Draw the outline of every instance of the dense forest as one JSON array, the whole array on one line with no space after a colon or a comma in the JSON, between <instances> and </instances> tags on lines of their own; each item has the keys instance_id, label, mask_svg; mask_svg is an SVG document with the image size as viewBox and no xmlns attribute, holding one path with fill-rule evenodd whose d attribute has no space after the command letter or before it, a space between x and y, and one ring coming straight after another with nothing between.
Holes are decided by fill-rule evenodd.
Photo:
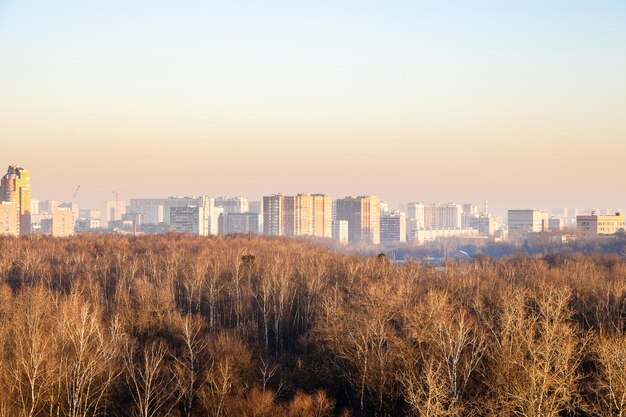
<instances>
[{"instance_id":1,"label":"dense forest","mask_svg":"<svg viewBox=\"0 0 626 417\"><path fill-rule=\"evenodd\" d=\"M343 254L312 242L251 236L209 239L182 235L135 237L105 235L66 238L0 238L0 416L176 416L254 417L399 416L626 416L626 260L618 255L510 255L496 261L484 255L465 262L447 261L441 269L414 260L399 265L384 255L366 257Z\"/></svg>"}]
</instances>

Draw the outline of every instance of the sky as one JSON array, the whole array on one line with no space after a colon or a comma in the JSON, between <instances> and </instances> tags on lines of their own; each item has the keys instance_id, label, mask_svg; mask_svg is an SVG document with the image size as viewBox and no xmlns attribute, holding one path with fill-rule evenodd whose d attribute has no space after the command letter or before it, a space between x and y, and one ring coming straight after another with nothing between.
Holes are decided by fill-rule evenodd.
<instances>
[{"instance_id":1,"label":"sky","mask_svg":"<svg viewBox=\"0 0 626 417\"><path fill-rule=\"evenodd\" d=\"M93 206L119 192L120 198L184 195L242 195L254 200L271 193L325 192L334 196L375 194L395 205L411 201L481 203L487 197L491 209L572 207L626 209L626 2L597 0L459 1L236 1L0 0L0 167L14 163L31 171L34 198L70 200L77 186L81 186L77 201L81 207Z\"/></svg>"}]
</instances>

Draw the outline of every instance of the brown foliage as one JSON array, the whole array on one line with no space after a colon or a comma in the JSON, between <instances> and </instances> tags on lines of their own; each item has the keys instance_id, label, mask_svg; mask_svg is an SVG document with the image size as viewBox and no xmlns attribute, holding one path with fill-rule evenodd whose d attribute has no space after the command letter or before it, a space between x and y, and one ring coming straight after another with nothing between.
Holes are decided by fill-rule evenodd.
<instances>
[{"instance_id":1,"label":"brown foliage","mask_svg":"<svg viewBox=\"0 0 626 417\"><path fill-rule=\"evenodd\" d=\"M176 234L149 237L79 236L66 239L36 238L0 238L0 416L96 416L132 415L149 416L328 416L351 412L361 416L456 416L479 415L538 416L583 415L624 416L626 400L626 338L626 261L617 257L574 255L542 258L515 256L497 261L483 258L470 263L446 262L442 272L415 261L400 265L382 257L352 257L305 241L247 236L207 239Z\"/></svg>"}]
</instances>

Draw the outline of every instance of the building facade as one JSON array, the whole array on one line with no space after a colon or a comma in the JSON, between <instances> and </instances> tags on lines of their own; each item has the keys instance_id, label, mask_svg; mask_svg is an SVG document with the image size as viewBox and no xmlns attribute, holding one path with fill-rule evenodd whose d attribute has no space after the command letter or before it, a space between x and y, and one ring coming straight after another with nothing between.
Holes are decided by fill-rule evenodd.
<instances>
[{"instance_id":1,"label":"building facade","mask_svg":"<svg viewBox=\"0 0 626 417\"><path fill-rule=\"evenodd\" d=\"M271 236L283 236L285 229L285 220L284 215L285 195L280 193L269 196L263 196L263 234Z\"/></svg>"},{"instance_id":2,"label":"building facade","mask_svg":"<svg viewBox=\"0 0 626 417\"><path fill-rule=\"evenodd\" d=\"M343 220L348 221L349 238L349 242L365 242L375 244L380 244L380 198L373 196L350 196L345 198L336 200L336 220Z\"/></svg>"},{"instance_id":3,"label":"building facade","mask_svg":"<svg viewBox=\"0 0 626 417\"><path fill-rule=\"evenodd\" d=\"M165 203L166 199L131 199L126 209L126 213L138 215L140 216L139 221L140 224L159 224L165 222Z\"/></svg>"},{"instance_id":4,"label":"building facade","mask_svg":"<svg viewBox=\"0 0 626 417\"><path fill-rule=\"evenodd\" d=\"M349 225L348 221L344 220L334 220L333 223L333 239L341 244L346 245L349 243Z\"/></svg>"},{"instance_id":5,"label":"building facade","mask_svg":"<svg viewBox=\"0 0 626 417\"><path fill-rule=\"evenodd\" d=\"M508 226L509 238L514 239L522 238L526 235L533 233L539 233L548 231L549 221L548 212L544 210L530 209L525 209L521 210L508 210Z\"/></svg>"},{"instance_id":6,"label":"building facade","mask_svg":"<svg viewBox=\"0 0 626 417\"><path fill-rule=\"evenodd\" d=\"M74 233L75 219L73 210L69 207L58 207L52 212L51 231L52 236L57 237L65 237L72 236Z\"/></svg>"},{"instance_id":7,"label":"building facade","mask_svg":"<svg viewBox=\"0 0 626 417\"><path fill-rule=\"evenodd\" d=\"M11 202L15 204L17 208L17 221L20 235L28 235L31 231L30 217L31 211L31 200L30 173L19 166L10 165L6 173L0 181L0 201Z\"/></svg>"},{"instance_id":8,"label":"building facade","mask_svg":"<svg viewBox=\"0 0 626 417\"><path fill-rule=\"evenodd\" d=\"M185 206L173 206L170 210L170 223L172 230L178 233L185 233L194 235L207 236L209 235L209 216L205 206L199 206L187 205Z\"/></svg>"},{"instance_id":9,"label":"building facade","mask_svg":"<svg viewBox=\"0 0 626 417\"><path fill-rule=\"evenodd\" d=\"M453 203L447 203L443 204L437 203L425 205L424 210L424 229L438 229L440 230L457 229L462 229L462 217L463 211L460 205Z\"/></svg>"},{"instance_id":10,"label":"building facade","mask_svg":"<svg viewBox=\"0 0 626 417\"><path fill-rule=\"evenodd\" d=\"M247 199L243 197L238 196L236 197L219 197L215 198L215 206L222 208L224 213L245 213L249 211L249 204Z\"/></svg>"},{"instance_id":11,"label":"building facade","mask_svg":"<svg viewBox=\"0 0 626 417\"><path fill-rule=\"evenodd\" d=\"M390 211L381 214L380 221L380 239L381 243L406 242L407 233L406 230L406 217L404 213L395 211Z\"/></svg>"},{"instance_id":12,"label":"building facade","mask_svg":"<svg viewBox=\"0 0 626 417\"><path fill-rule=\"evenodd\" d=\"M15 203L2 201L0 204L0 235L5 235L18 236L20 231L19 228L19 213L17 205Z\"/></svg>"},{"instance_id":13,"label":"building facade","mask_svg":"<svg viewBox=\"0 0 626 417\"><path fill-rule=\"evenodd\" d=\"M276 236L310 236L332 238L332 198L324 194L300 194L293 196L287 196L283 194L276 194L263 197L263 222L264 234Z\"/></svg>"},{"instance_id":14,"label":"building facade","mask_svg":"<svg viewBox=\"0 0 626 417\"><path fill-rule=\"evenodd\" d=\"M126 212L126 204L124 201L116 200L114 201L102 201L100 205L100 223L101 227L106 228L111 227L113 222L121 222L123 216Z\"/></svg>"},{"instance_id":15,"label":"building facade","mask_svg":"<svg viewBox=\"0 0 626 417\"><path fill-rule=\"evenodd\" d=\"M479 236L478 230L472 229L419 229L413 238L413 242L419 245L423 245L423 244L437 241L442 239L455 238L475 238Z\"/></svg>"},{"instance_id":16,"label":"building facade","mask_svg":"<svg viewBox=\"0 0 626 417\"><path fill-rule=\"evenodd\" d=\"M256 213L251 213L223 213L221 217L222 229L222 234L258 234L261 232L260 227L260 215Z\"/></svg>"},{"instance_id":17,"label":"building facade","mask_svg":"<svg viewBox=\"0 0 626 417\"><path fill-rule=\"evenodd\" d=\"M603 235L611 235L625 230L625 214L622 212L618 212L613 215L598 215L594 214L588 215L581 215L577 216L577 231L580 237L584 239L592 239L597 238Z\"/></svg>"}]
</instances>

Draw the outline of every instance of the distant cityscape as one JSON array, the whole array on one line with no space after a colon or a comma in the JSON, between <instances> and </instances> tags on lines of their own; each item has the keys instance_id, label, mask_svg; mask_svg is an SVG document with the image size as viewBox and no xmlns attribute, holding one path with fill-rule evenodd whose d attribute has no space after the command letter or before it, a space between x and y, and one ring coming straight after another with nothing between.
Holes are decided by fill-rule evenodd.
<instances>
[{"instance_id":1,"label":"distant cityscape","mask_svg":"<svg viewBox=\"0 0 626 417\"><path fill-rule=\"evenodd\" d=\"M619 210L579 209L574 208L544 209L509 209L507 219L490 214L487 200L479 207L473 204L409 202L395 210L391 209L387 202L375 196L350 196L334 199L328 194L308 194L286 195L281 193L265 196L260 201L250 201L242 196L213 198L207 196L152 198L132 198L128 201L119 199L102 201L98 208L79 208L75 201L63 202L53 200L39 201L31 196L30 173L22 167L11 165L0 181L0 234L18 236L37 234L65 237L80 233L153 234L175 232L202 236L244 234L254 234L332 239L341 244L361 243L372 244L403 242L420 245L451 238L503 241L521 241L542 233L553 233L558 240L594 239L623 232L625 227L625 214ZM79 185L72 200L80 191Z\"/></svg>"}]
</instances>

